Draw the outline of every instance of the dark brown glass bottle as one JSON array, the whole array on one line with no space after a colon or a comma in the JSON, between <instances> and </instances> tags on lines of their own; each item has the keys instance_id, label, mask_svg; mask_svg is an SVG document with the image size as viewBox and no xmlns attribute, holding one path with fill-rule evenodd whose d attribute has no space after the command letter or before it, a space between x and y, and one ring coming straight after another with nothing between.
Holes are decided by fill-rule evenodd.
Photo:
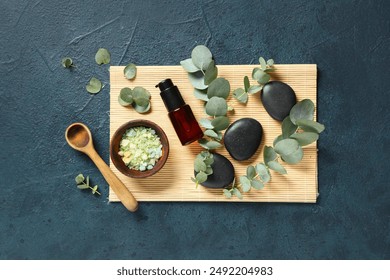
<instances>
[{"instance_id":1,"label":"dark brown glass bottle","mask_svg":"<svg viewBox=\"0 0 390 280\"><path fill-rule=\"evenodd\" d=\"M182 145L186 145L191 143L202 138L203 137L203 133L189 105L185 104L185 103L177 87L173 83L171 79L167 79L160 82L156 87L159 87L160 91L160 95L168 112L168 115L175 130L180 140Z\"/></svg>"}]
</instances>

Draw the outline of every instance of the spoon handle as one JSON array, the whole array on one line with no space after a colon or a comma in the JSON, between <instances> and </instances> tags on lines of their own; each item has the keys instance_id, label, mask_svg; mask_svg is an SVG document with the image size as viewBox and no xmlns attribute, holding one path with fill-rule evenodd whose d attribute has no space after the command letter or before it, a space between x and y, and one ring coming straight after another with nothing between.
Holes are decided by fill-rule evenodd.
<instances>
[{"instance_id":1,"label":"spoon handle","mask_svg":"<svg viewBox=\"0 0 390 280\"><path fill-rule=\"evenodd\" d=\"M113 190L122 203L129 211L134 212L138 209L138 202L131 193L126 187L103 160L96 151L93 149L87 153L88 155L98 168L104 177L107 182Z\"/></svg>"}]
</instances>

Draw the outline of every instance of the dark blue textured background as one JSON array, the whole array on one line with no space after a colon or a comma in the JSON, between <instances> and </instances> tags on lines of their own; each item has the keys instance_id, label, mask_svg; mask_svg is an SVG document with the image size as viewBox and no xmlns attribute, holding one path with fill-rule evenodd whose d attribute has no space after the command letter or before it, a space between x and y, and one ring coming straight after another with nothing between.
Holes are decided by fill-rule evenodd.
<instances>
[{"instance_id":1,"label":"dark blue textured background","mask_svg":"<svg viewBox=\"0 0 390 280\"><path fill-rule=\"evenodd\" d=\"M389 259L390 186L385 176L389 174L389 129L390 1L161 1L105 1L1 0L0 7L0 111L1 128L0 147L0 259L267 259ZM258 56L273 57L277 63L318 63L318 118L327 127L319 142L319 200L317 204L207 203L143 203L135 215L125 211L121 204L109 204L107 184L89 159L68 147L63 137L66 126L75 121L82 121L91 127L97 150L108 163L109 131L109 88L108 65L99 67L94 63L94 55L100 46L109 49L112 55L112 65L124 65L130 61L140 65L174 65L187 58L196 44L206 44L212 51L218 64L240 64L257 63ZM74 178L79 172L91 175L93 182L100 185L102 198L75 189ZM98 95L90 96L83 87L93 74L107 85ZM63 56L72 56L77 68L70 71L61 67L60 61Z\"/></svg>"}]
</instances>

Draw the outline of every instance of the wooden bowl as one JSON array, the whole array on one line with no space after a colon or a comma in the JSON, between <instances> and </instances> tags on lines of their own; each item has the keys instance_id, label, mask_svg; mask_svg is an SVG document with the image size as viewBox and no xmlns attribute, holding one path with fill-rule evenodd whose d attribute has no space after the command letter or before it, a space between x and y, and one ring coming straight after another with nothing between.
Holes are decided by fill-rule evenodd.
<instances>
[{"instance_id":1,"label":"wooden bowl","mask_svg":"<svg viewBox=\"0 0 390 280\"><path fill-rule=\"evenodd\" d=\"M159 171L164 165L168 157L169 153L169 144L168 139L165 133L160 126L150 121L140 119L127 122L117 129L112 138L110 144L110 156L113 163L118 170L125 175L129 177L136 178L145 178L151 176ZM151 128L155 130L160 139L162 146L162 155L156 163L152 169L148 170L142 171L131 169L123 162L122 157L118 154L120 146L121 141L124 133L130 128L140 126Z\"/></svg>"}]
</instances>

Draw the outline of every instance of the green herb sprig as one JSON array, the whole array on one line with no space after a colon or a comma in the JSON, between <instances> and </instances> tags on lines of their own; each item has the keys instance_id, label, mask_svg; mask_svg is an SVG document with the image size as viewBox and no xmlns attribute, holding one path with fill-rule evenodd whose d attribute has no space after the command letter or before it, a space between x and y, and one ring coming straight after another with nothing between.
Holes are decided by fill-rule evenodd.
<instances>
[{"instance_id":1,"label":"green herb sprig","mask_svg":"<svg viewBox=\"0 0 390 280\"><path fill-rule=\"evenodd\" d=\"M255 67L252 72L252 78L257 81L258 85L250 85L250 82L248 76L244 76L244 88L238 88L233 91L233 96L238 102L246 104L248 100L248 95L251 95L257 93L262 90L263 86L269 81L271 77L269 73L276 70L274 66L274 60L270 59L266 61L263 57L259 58L260 67Z\"/></svg>"},{"instance_id":2,"label":"green herb sprig","mask_svg":"<svg viewBox=\"0 0 390 280\"><path fill-rule=\"evenodd\" d=\"M287 174L286 170L279 161L280 160L288 164L298 164L302 159L304 154L303 147L317 141L321 132L325 129L324 125L314 121L314 113L315 107L313 102L308 99L304 99L293 106L289 115L282 121L282 134L276 137L273 143L273 147L269 146L265 146L264 151L264 162L251 166L247 166L246 174L239 177L240 184L236 186L234 182L229 188L223 190L224 195L229 198L235 195L242 200L241 192L248 192L253 188L257 190L262 190L265 184L271 180L271 176L270 169L280 174Z\"/></svg>"},{"instance_id":3,"label":"green herb sprig","mask_svg":"<svg viewBox=\"0 0 390 280\"><path fill-rule=\"evenodd\" d=\"M208 176L212 174L212 170L211 165L213 161L213 156L209 151L222 147L223 131L229 126L230 121L227 115L229 111L234 110L227 104L227 99L229 98L231 89L229 81L222 77L217 78L218 74L218 69L215 65L212 54L206 46L200 45L194 48L191 54L191 58L179 62L188 73L188 77L194 88L194 96L198 99L205 102L205 112L210 117L200 119L199 124L205 129L203 138L197 142L206 150L197 155L194 162L194 169L196 174L195 178L191 178L197 185L206 181Z\"/></svg>"},{"instance_id":4,"label":"green herb sprig","mask_svg":"<svg viewBox=\"0 0 390 280\"><path fill-rule=\"evenodd\" d=\"M144 113L148 112L151 108L151 104L150 101L151 95L149 91L142 87L136 87L133 89L126 87L122 89L121 90L118 99L119 104L125 107L131 106L139 113Z\"/></svg>"},{"instance_id":5,"label":"green herb sprig","mask_svg":"<svg viewBox=\"0 0 390 280\"><path fill-rule=\"evenodd\" d=\"M90 186L90 183L89 176L88 176L85 178L83 174L80 174L76 176L75 179L77 186L77 188L82 190L83 189L91 189L92 194L96 194L101 195L101 194L98 190L98 185L96 185L93 187Z\"/></svg>"}]
</instances>

